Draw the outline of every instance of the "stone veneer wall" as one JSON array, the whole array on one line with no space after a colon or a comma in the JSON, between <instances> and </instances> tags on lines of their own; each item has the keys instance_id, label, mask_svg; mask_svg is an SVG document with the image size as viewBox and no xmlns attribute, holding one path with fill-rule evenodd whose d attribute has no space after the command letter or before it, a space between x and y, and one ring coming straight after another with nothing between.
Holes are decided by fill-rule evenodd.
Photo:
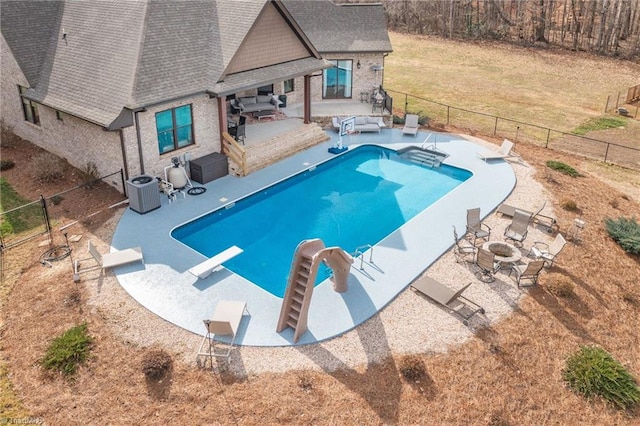
<instances>
[{"instance_id":1,"label":"stone veneer wall","mask_svg":"<svg viewBox=\"0 0 640 426\"><path fill-rule=\"evenodd\" d=\"M247 158L247 174L251 173L292 155L297 152L318 144L329 139L329 137L321 128L317 123L311 123L286 133L281 134L274 138L246 148ZM239 167L229 159L229 173L238 176Z\"/></svg>"}]
</instances>

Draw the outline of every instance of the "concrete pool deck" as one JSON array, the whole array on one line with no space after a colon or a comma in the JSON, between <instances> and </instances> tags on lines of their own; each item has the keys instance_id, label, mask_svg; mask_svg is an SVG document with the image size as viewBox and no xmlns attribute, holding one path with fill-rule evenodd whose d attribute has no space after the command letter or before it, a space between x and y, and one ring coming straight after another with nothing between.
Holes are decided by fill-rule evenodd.
<instances>
[{"instance_id":1,"label":"concrete pool deck","mask_svg":"<svg viewBox=\"0 0 640 426\"><path fill-rule=\"evenodd\" d=\"M141 245L145 259L145 264L123 266L115 270L119 283L138 303L167 321L197 334L204 334L203 320L209 318L219 300L245 300L250 314L243 319L237 340L238 344L250 346L293 346L293 330L288 329L281 333L275 331L282 300L225 269L200 280L187 272L189 268L205 260L203 256L173 239L169 232L177 226L334 156L326 151L335 144L337 133L329 132L332 139L243 178L228 176L206 184L207 191L204 195L179 197L172 204L163 196L161 208L143 215L128 209L124 212L113 237L112 246L117 249ZM452 224L462 235L466 222L466 209L480 206L482 216L488 215L509 195L517 182L511 164L501 160L485 162L475 155L485 147L450 134L434 133L428 143L436 142L438 148L450 154L445 163L474 172L472 177L374 246L373 265L365 263L363 272L359 268L361 259L356 259L350 274L348 291L341 294L333 291L329 282L321 283L314 291L309 312L308 330L295 345L315 343L341 334L355 327L374 315L392 300L452 245ZM365 134L343 140L347 146L372 143L395 149L421 144L429 133L421 131L416 138L402 135L400 129L385 129L381 133Z\"/></svg>"}]
</instances>

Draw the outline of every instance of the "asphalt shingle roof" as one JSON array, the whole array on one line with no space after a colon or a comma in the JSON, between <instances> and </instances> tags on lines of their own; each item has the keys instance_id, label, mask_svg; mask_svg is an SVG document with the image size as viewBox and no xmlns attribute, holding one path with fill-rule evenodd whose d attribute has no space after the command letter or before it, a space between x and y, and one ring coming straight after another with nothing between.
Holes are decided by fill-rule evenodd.
<instances>
[{"instance_id":1,"label":"asphalt shingle roof","mask_svg":"<svg viewBox=\"0 0 640 426\"><path fill-rule=\"evenodd\" d=\"M49 1L1 0L0 5L2 34L32 88L24 95L33 100L106 127L113 123L125 107L133 109L206 91L229 93L280 78L292 77L327 67L328 62L312 57L227 76L223 73L269 0L182 0L117 0ZM303 2L291 0L284 3L318 51L391 51L381 6L339 7L324 0L316 0Z\"/></svg>"},{"instance_id":2,"label":"asphalt shingle roof","mask_svg":"<svg viewBox=\"0 0 640 426\"><path fill-rule=\"evenodd\" d=\"M348 4L338 5L328 0L283 0L284 4L313 44L320 53L349 52L391 52L392 48L386 28L386 19L384 9L381 4Z\"/></svg>"}]
</instances>

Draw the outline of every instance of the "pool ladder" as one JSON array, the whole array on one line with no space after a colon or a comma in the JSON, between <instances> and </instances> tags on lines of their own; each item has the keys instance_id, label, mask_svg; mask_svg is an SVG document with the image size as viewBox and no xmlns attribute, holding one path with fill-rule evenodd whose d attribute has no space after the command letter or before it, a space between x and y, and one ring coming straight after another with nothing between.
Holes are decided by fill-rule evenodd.
<instances>
[{"instance_id":1,"label":"pool ladder","mask_svg":"<svg viewBox=\"0 0 640 426\"><path fill-rule=\"evenodd\" d=\"M368 264L369 263L373 264L373 246L369 244L368 244L357 247L355 250L352 254L353 257L360 257L360 270L364 270L364 252L369 249L370 249L369 254L370 252Z\"/></svg>"}]
</instances>

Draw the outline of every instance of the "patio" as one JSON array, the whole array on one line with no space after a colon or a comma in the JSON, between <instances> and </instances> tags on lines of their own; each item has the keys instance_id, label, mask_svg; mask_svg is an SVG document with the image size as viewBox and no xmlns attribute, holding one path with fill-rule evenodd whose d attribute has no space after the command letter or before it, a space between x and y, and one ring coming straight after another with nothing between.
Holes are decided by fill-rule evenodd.
<instances>
[{"instance_id":1,"label":"patio","mask_svg":"<svg viewBox=\"0 0 640 426\"><path fill-rule=\"evenodd\" d=\"M279 334L275 331L281 300L227 270L217 272L203 280L198 280L186 270L203 261L204 257L171 238L170 230L179 225L331 157L326 150L336 143L337 133L329 131L330 140L242 178L228 176L206 184L208 191L202 196L181 198L170 204L165 199L161 208L142 216L127 209L118 225L111 244L115 249L141 245L145 255L145 267L133 265L120 268L116 271L118 280L124 289L143 306L171 323L197 334L204 334L203 319L209 318L218 300L246 300L251 316L243 321L237 342L242 345L259 346L287 346L293 344L291 328ZM479 206L484 215L491 211L508 196L516 183L512 166L504 161L487 163L477 158L475 153L483 147L454 135L434 133L430 140L451 155L444 163L471 170L474 176L375 246L374 266L365 264L364 272L354 265L349 278L349 292L336 294L326 282L316 287L309 314L308 331L296 345L313 343L337 336L360 324L375 314L393 299L452 245L451 225L464 230L466 208ZM420 144L428 134L421 132L418 138L403 136L399 129L386 129L380 134L364 134L345 141L347 145L375 143L395 149ZM332 321L326 321L327 311L332 313Z\"/></svg>"}]
</instances>

